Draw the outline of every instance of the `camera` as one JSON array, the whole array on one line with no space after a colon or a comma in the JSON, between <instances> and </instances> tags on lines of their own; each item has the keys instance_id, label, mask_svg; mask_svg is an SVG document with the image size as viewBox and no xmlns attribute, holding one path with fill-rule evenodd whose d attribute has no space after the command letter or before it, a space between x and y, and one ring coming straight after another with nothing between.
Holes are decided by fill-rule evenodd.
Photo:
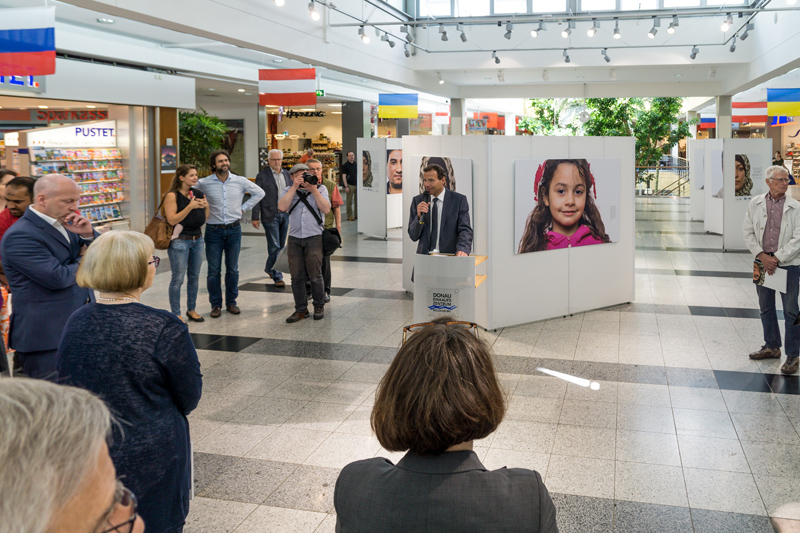
<instances>
[{"instance_id":1,"label":"camera","mask_svg":"<svg viewBox=\"0 0 800 533\"><path fill-rule=\"evenodd\" d=\"M305 182L311 185L319 185L319 181L316 175L313 174L308 172L304 172L302 176Z\"/></svg>"}]
</instances>

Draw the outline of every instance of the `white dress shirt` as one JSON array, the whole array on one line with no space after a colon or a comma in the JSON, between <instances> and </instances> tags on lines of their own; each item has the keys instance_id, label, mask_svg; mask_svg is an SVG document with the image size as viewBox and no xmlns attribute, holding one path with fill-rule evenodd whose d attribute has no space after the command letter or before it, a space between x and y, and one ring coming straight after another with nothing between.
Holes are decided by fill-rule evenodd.
<instances>
[{"instance_id":1,"label":"white dress shirt","mask_svg":"<svg viewBox=\"0 0 800 533\"><path fill-rule=\"evenodd\" d=\"M56 219L38 211L31 204L30 210L56 229L64 236L68 243L70 243L70 240L68 232L62 224Z\"/></svg>"},{"instance_id":2,"label":"white dress shirt","mask_svg":"<svg viewBox=\"0 0 800 533\"><path fill-rule=\"evenodd\" d=\"M214 225L225 225L237 222L241 219L243 211L247 211L253 208L265 195L263 189L244 177L229 172L228 176L224 182L219 179L216 174L212 174L198 181L196 187L205 194L209 205L210 215L205 222ZM252 197L242 205L242 200L245 193L249 193Z\"/></svg>"},{"instance_id":3,"label":"white dress shirt","mask_svg":"<svg viewBox=\"0 0 800 533\"><path fill-rule=\"evenodd\" d=\"M446 188L443 188L441 193L437 196L431 198L431 205L429 209L429 213L431 213L431 218L432 220L433 198L438 198L437 207L437 242L430 244L435 244L434 248L430 253L439 253L439 243L441 235L442 221L442 217L444 201L445 196Z\"/></svg>"}]
</instances>

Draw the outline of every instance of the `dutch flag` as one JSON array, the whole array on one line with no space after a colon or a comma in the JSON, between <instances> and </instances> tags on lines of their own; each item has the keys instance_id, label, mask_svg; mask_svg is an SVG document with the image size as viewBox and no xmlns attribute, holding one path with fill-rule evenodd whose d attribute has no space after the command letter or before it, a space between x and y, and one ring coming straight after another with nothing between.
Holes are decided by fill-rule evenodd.
<instances>
[{"instance_id":1,"label":"dutch flag","mask_svg":"<svg viewBox=\"0 0 800 533\"><path fill-rule=\"evenodd\" d=\"M56 50L55 45L55 7L45 7L43 8L0 9L0 76L36 76L54 74Z\"/></svg>"}]
</instances>

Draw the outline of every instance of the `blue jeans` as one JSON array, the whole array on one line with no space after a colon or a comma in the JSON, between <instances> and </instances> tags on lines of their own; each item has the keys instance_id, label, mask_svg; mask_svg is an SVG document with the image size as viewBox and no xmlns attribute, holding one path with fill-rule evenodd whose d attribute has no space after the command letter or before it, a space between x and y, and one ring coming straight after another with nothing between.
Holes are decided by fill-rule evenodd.
<instances>
[{"instance_id":1,"label":"blue jeans","mask_svg":"<svg viewBox=\"0 0 800 533\"><path fill-rule=\"evenodd\" d=\"M225 228L218 225L206 225L205 239L206 257L208 262L207 285L211 308L222 308L221 269L223 250L225 254L225 300L226 306L235 305L238 294L238 261L241 245L241 225Z\"/></svg>"},{"instance_id":2,"label":"blue jeans","mask_svg":"<svg viewBox=\"0 0 800 533\"><path fill-rule=\"evenodd\" d=\"M800 353L800 326L793 325L800 312L798 304L798 296L800 292L800 266L780 267L787 271L787 293L781 293L785 323L785 352L788 357L797 357ZM766 346L773 349L781 347L781 340L775 304L775 291L761 286L756 286L759 302L760 312Z\"/></svg>"},{"instance_id":3,"label":"blue jeans","mask_svg":"<svg viewBox=\"0 0 800 533\"><path fill-rule=\"evenodd\" d=\"M180 291L185 276L188 271L187 296L187 311L195 311L199 284L199 276L203 259L204 241L202 236L196 240L188 240L176 239L171 241L168 250L172 275L168 293L172 313L181 316L180 303Z\"/></svg>"},{"instance_id":4,"label":"blue jeans","mask_svg":"<svg viewBox=\"0 0 800 533\"><path fill-rule=\"evenodd\" d=\"M268 256L265 267L265 272L271 275L274 281L283 280L283 273L276 270L272 270L281 249L285 246L288 232L288 217L286 213L277 213L273 222L263 224L266 236L268 249Z\"/></svg>"}]
</instances>

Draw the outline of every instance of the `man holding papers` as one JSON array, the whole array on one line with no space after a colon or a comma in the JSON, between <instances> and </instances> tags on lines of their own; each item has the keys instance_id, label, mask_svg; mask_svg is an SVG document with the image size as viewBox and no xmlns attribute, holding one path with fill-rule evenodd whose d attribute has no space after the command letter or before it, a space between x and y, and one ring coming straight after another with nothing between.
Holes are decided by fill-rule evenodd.
<instances>
[{"instance_id":1,"label":"man holding papers","mask_svg":"<svg viewBox=\"0 0 800 533\"><path fill-rule=\"evenodd\" d=\"M781 341L775 304L775 288L781 292L785 321L785 339L787 359L781 369L782 374L794 374L798 372L800 349L800 325L795 324L799 312L798 297L800 286L800 202L786 195L789 181L788 172L783 166L771 166L765 170L768 193L754 197L750 202L743 226L744 238L750 251L754 254L756 263L753 269L761 268L767 276L760 276L764 281L756 284L765 343L761 349L749 355L752 360L781 359Z\"/></svg>"}]
</instances>

